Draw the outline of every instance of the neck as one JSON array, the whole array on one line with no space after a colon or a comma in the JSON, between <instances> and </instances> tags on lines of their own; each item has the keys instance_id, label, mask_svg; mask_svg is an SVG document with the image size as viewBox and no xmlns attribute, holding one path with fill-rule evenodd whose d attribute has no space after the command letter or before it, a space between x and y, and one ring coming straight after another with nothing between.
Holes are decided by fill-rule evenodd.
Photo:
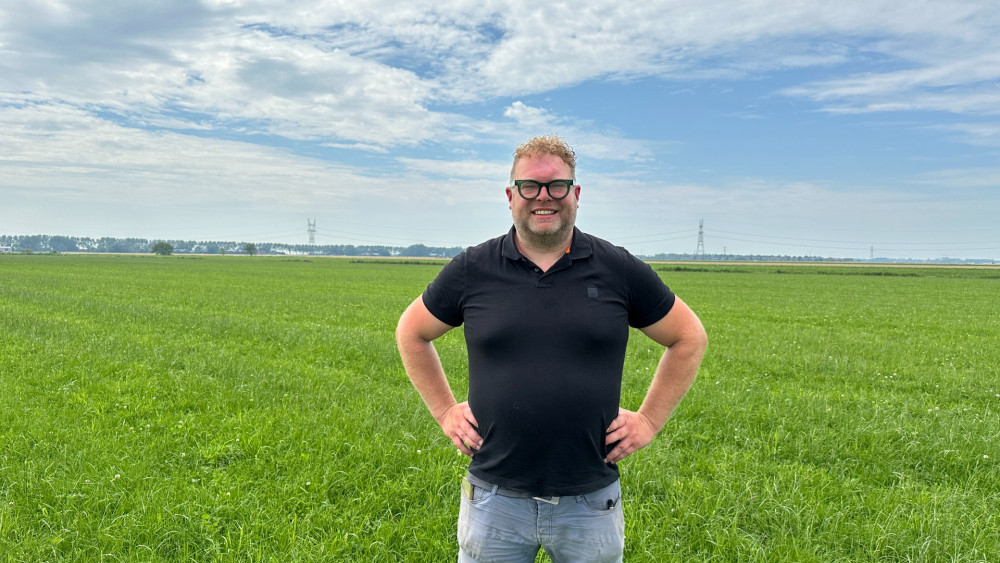
<instances>
[{"instance_id":1,"label":"neck","mask_svg":"<svg viewBox=\"0 0 1000 563\"><path fill-rule=\"evenodd\" d=\"M520 253L545 271L563 256L570 247L572 240L572 231L560 240L551 240L547 237L523 236L520 232L515 230L514 241Z\"/></svg>"}]
</instances>

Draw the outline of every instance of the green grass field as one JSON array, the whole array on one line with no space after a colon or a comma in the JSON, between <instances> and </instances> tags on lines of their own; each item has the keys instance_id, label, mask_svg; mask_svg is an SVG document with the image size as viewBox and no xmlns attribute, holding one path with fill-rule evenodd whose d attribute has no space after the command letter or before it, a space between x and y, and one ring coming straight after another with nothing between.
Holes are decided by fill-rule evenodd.
<instances>
[{"instance_id":1,"label":"green grass field","mask_svg":"<svg viewBox=\"0 0 1000 563\"><path fill-rule=\"evenodd\" d=\"M0 561L454 561L459 487L467 460L444 438L405 377L392 338L397 317L440 269L440 264L282 258L10 255L0 263ZM622 463L627 528L626 561L1000 561L1000 269L974 269L656 264L663 279L701 315L711 341L698 381L656 441ZM624 407L637 408L660 352L635 332L625 367ZM437 342L457 394L464 395L465 353L460 329Z\"/></svg>"}]
</instances>

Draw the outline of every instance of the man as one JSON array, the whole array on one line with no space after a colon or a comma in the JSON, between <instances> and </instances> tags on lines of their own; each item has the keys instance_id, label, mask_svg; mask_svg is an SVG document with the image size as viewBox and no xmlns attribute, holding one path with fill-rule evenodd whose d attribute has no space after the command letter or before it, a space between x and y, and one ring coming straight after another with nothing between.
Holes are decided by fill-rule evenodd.
<instances>
[{"instance_id":1,"label":"man","mask_svg":"<svg viewBox=\"0 0 1000 563\"><path fill-rule=\"evenodd\" d=\"M508 234L470 248L453 259L400 317L396 338L406 372L442 430L462 453L472 458L462 489L458 531L460 562L512 561L532 563L541 546L553 561L621 561L625 537L616 463L650 443L692 384L708 341L698 317L662 283L653 270L623 249L577 230L575 222L581 188L575 181L575 153L557 136L533 138L516 149L507 196L514 224ZM641 407L634 412L618 407L629 325L666 347ZM469 401L457 403L432 341L464 323L469 362Z\"/></svg>"}]
</instances>

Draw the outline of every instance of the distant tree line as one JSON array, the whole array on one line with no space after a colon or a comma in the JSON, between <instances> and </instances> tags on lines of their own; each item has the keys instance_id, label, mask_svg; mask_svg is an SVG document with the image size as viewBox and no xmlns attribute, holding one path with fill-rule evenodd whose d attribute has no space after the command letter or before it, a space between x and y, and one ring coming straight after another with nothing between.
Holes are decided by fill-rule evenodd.
<instances>
[{"instance_id":1,"label":"distant tree line","mask_svg":"<svg viewBox=\"0 0 1000 563\"><path fill-rule=\"evenodd\" d=\"M453 257L462 251L462 247L430 247L420 244L403 247L372 245L319 245L248 242L244 241L195 241L105 237L99 238L45 235L0 235L0 246L12 247L13 252L31 253L64 252L121 253L162 253L169 246L171 250L168 254L210 254L315 255L361 257L366 256L389 257L395 256L412 257ZM158 247L154 251L154 245L165 243Z\"/></svg>"},{"instance_id":2,"label":"distant tree line","mask_svg":"<svg viewBox=\"0 0 1000 563\"><path fill-rule=\"evenodd\" d=\"M218 241L193 241L106 237L98 238L42 235L0 235L0 247L9 247L13 252L28 253L67 252L173 254L304 255L364 257L433 257L452 258L464 249L460 247L430 247L420 244L402 247L371 245L320 245ZM811 256L776 255L692 254L660 253L653 255L636 255L645 260L680 261L756 261L779 262L870 262L865 260ZM872 262L887 263L994 264L995 259L959 259L946 257L934 259L876 258Z\"/></svg>"},{"instance_id":3,"label":"distant tree line","mask_svg":"<svg viewBox=\"0 0 1000 563\"><path fill-rule=\"evenodd\" d=\"M872 260L848 258L841 258L801 255L747 255L725 254L706 254L700 255L692 254L661 253L653 255L637 255L640 259L655 261L695 261L718 262L730 261L743 262L811 262L880 263L921 264L993 264L997 262L993 259L980 258L972 259L964 259L944 257L931 259L899 258L876 257Z\"/></svg>"},{"instance_id":4,"label":"distant tree line","mask_svg":"<svg viewBox=\"0 0 1000 563\"><path fill-rule=\"evenodd\" d=\"M646 260L663 261L710 261L714 262L723 261L755 261L778 262L853 262L858 261L853 259L835 258L814 256L786 255L745 255L723 254L692 254L660 253L655 255L645 255L640 257Z\"/></svg>"}]
</instances>

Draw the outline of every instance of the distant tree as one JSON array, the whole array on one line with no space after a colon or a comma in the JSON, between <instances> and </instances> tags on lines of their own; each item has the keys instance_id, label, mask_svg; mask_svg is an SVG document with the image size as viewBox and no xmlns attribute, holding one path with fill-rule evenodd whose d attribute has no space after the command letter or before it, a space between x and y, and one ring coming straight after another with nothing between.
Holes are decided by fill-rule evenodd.
<instances>
[{"instance_id":1,"label":"distant tree","mask_svg":"<svg viewBox=\"0 0 1000 563\"><path fill-rule=\"evenodd\" d=\"M413 257L425 257L430 255L430 249L426 246L422 244L416 244L408 247L400 252L400 256Z\"/></svg>"},{"instance_id":2,"label":"distant tree","mask_svg":"<svg viewBox=\"0 0 1000 563\"><path fill-rule=\"evenodd\" d=\"M46 250L43 240L43 236L39 235L23 236L20 241L20 246L23 251L29 251L40 252Z\"/></svg>"},{"instance_id":3,"label":"distant tree","mask_svg":"<svg viewBox=\"0 0 1000 563\"><path fill-rule=\"evenodd\" d=\"M125 253L132 252L131 248L124 242L120 240L115 240L110 246L105 249L107 252L118 253Z\"/></svg>"},{"instance_id":4,"label":"distant tree","mask_svg":"<svg viewBox=\"0 0 1000 563\"><path fill-rule=\"evenodd\" d=\"M243 248L244 253L250 256L254 256L257 252L257 246L253 243L246 243Z\"/></svg>"},{"instance_id":5,"label":"distant tree","mask_svg":"<svg viewBox=\"0 0 1000 563\"><path fill-rule=\"evenodd\" d=\"M75 252L79 250L77 243L71 238L64 236L52 236L49 240L49 246L53 251L60 252Z\"/></svg>"},{"instance_id":6,"label":"distant tree","mask_svg":"<svg viewBox=\"0 0 1000 563\"><path fill-rule=\"evenodd\" d=\"M172 245L165 241L160 241L155 243L152 247L152 252L159 255L167 256L172 254L174 250Z\"/></svg>"}]
</instances>

